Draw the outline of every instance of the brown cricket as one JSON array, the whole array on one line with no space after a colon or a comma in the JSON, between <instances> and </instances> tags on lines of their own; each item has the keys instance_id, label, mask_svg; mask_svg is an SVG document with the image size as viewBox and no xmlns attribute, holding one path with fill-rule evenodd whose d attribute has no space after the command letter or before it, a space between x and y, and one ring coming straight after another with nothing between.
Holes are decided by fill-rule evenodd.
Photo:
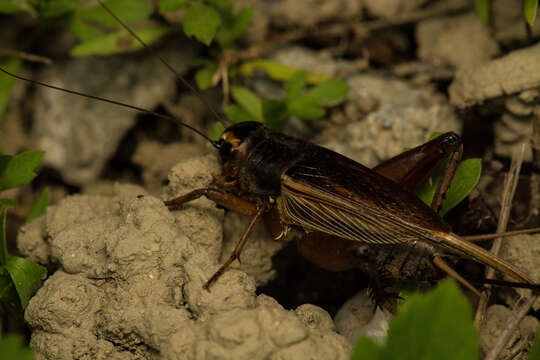
<instances>
[{"instance_id":1,"label":"brown cricket","mask_svg":"<svg viewBox=\"0 0 540 360\"><path fill-rule=\"evenodd\" d=\"M252 220L230 257L203 286L208 289L240 254L255 224L263 219L274 239L284 239L293 234L299 235L299 250L308 260L325 269L336 271L357 267L359 259L358 244L372 247L403 246L428 255L435 265L479 295L477 290L450 267L441 256L448 252L469 257L501 272L522 283L538 286L523 272L499 257L470 242L464 240L452 232L449 226L436 213L460 157L462 145L458 135L449 133L386 162L372 170L342 155L312 143L272 131L259 122L240 123L227 127L218 141L214 141L202 132L178 120L172 119L208 140L218 150L223 166L223 187L198 189L164 203L171 209L175 209L192 200L205 196L223 207L251 216ZM424 204L413 192L429 175L440 161L449 155L451 159L431 208ZM108 102L169 119L172 117L100 97L56 87L12 74L1 68L2 72L14 77L59 90ZM99 1L136 39L146 46L127 26Z\"/></svg>"}]
</instances>

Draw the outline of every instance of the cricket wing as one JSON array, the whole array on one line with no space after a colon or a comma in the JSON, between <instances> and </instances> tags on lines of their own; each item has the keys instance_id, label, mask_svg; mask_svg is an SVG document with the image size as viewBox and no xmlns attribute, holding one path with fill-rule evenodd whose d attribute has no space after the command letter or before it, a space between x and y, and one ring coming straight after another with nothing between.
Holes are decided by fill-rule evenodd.
<instances>
[{"instance_id":1,"label":"cricket wing","mask_svg":"<svg viewBox=\"0 0 540 360\"><path fill-rule=\"evenodd\" d=\"M341 155L320 147L314 147L304 157L285 172L282 177L281 196L277 204L282 219L287 223L301 227L309 231L318 231L352 240L375 244L393 244L404 243L422 239L432 239L430 231L449 231L448 226L428 207L413 194L403 189L400 185Z\"/></svg>"}]
</instances>

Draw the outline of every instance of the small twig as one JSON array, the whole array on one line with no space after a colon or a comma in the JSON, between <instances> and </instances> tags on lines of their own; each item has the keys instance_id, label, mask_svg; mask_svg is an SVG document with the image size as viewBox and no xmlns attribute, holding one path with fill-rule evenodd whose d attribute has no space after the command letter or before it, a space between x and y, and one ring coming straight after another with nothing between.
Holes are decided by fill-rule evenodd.
<instances>
[{"instance_id":1,"label":"small twig","mask_svg":"<svg viewBox=\"0 0 540 360\"><path fill-rule=\"evenodd\" d=\"M513 155L511 165L509 171L506 175L501 203L501 209L497 229L497 233L505 232L510 216L510 211L512 202L516 189L523 160L525 146L523 143L518 153ZM475 317L475 323L478 329L483 322L489 299L491 293L490 286L486 286L485 296L480 298ZM502 244L502 240L498 238L494 240L491 250L491 252L497 255ZM491 268L487 268L485 277L488 279L493 278L495 270Z\"/></svg>"},{"instance_id":2,"label":"small twig","mask_svg":"<svg viewBox=\"0 0 540 360\"><path fill-rule=\"evenodd\" d=\"M519 299L514 307L513 314L504 327L502 333L498 337L496 341L492 346L490 350L486 355L484 360L496 360L497 358L508 342L511 336L521 321L538 298L538 295L528 297Z\"/></svg>"},{"instance_id":3,"label":"small twig","mask_svg":"<svg viewBox=\"0 0 540 360\"><path fill-rule=\"evenodd\" d=\"M540 232L540 227L538 228L533 228L517 230L503 232L501 233L476 235L460 236L463 239L472 242L477 242L495 239L499 237L506 237L518 235L523 234L528 234L533 233Z\"/></svg>"},{"instance_id":4,"label":"small twig","mask_svg":"<svg viewBox=\"0 0 540 360\"><path fill-rule=\"evenodd\" d=\"M33 62L44 63L42 64L51 65L53 61L49 58L24 52L16 50L10 49L0 49L0 56L10 56L14 57Z\"/></svg>"}]
</instances>

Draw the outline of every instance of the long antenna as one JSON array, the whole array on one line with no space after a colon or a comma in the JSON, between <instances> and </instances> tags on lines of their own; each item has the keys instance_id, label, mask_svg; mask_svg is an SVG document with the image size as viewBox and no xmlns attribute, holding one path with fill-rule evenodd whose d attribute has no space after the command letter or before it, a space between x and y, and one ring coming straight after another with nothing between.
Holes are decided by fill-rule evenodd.
<instances>
[{"instance_id":1,"label":"long antenna","mask_svg":"<svg viewBox=\"0 0 540 360\"><path fill-rule=\"evenodd\" d=\"M221 123L223 125L226 127L229 125L222 116L220 116L214 108L209 104L204 96L189 82L183 77L167 62L149 45L145 42L125 23L115 14L110 9L102 0L96 0L118 23L134 38L141 44L143 45L144 49L154 56L157 56L161 63L167 67L181 82L202 100L205 105Z\"/></svg>"},{"instance_id":2,"label":"long antenna","mask_svg":"<svg viewBox=\"0 0 540 360\"><path fill-rule=\"evenodd\" d=\"M173 121L181 125L186 127L207 140L217 149L219 149L220 145L205 134L199 130L189 125L174 117L159 113L146 109L117 101L102 97L84 93L51 85L35 80L23 77L10 72L1 67L0 66L0 71L12 77L28 82L63 92L85 97L104 102L113 104L148 114L167 120Z\"/></svg>"}]
</instances>

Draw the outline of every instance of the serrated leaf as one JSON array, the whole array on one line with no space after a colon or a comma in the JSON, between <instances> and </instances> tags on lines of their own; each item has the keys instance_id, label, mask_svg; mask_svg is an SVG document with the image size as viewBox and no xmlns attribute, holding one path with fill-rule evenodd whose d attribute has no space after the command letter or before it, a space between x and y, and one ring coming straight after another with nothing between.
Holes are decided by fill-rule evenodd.
<instances>
[{"instance_id":1,"label":"serrated leaf","mask_svg":"<svg viewBox=\"0 0 540 360\"><path fill-rule=\"evenodd\" d=\"M189 7L189 8L184 16L182 23L184 32L188 36L195 36L200 41L209 46L215 36L217 30L221 23L221 18L218 12L214 8L200 3L196 3Z\"/></svg>"},{"instance_id":2,"label":"serrated leaf","mask_svg":"<svg viewBox=\"0 0 540 360\"><path fill-rule=\"evenodd\" d=\"M169 12L176 11L186 6L187 2L187 0L159 0L159 4L158 9L161 14L164 14Z\"/></svg>"},{"instance_id":3,"label":"serrated leaf","mask_svg":"<svg viewBox=\"0 0 540 360\"><path fill-rule=\"evenodd\" d=\"M237 38L241 36L250 23L252 16L252 8L249 6L241 8L236 15L232 16L230 20L226 19L223 22L223 26L218 30L216 35L216 39L222 48L229 48L234 46L234 42Z\"/></svg>"},{"instance_id":4,"label":"serrated leaf","mask_svg":"<svg viewBox=\"0 0 540 360\"><path fill-rule=\"evenodd\" d=\"M83 42L71 50L71 55L77 57L81 57L93 55L108 55L135 51L141 49L143 46L127 32L123 30L117 32ZM157 41L170 32L172 29L168 27L154 25L137 30L137 35L147 44L151 44Z\"/></svg>"},{"instance_id":5,"label":"serrated leaf","mask_svg":"<svg viewBox=\"0 0 540 360\"><path fill-rule=\"evenodd\" d=\"M236 86L231 87L231 93L234 100L246 110L256 121L263 122L264 120L262 109L262 101L256 94L252 92L248 89L244 87Z\"/></svg>"},{"instance_id":6,"label":"serrated leaf","mask_svg":"<svg viewBox=\"0 0 540 360\"><path fill-rule=\"evenodd\" d=\"M29 152L24 152L15 156L4 155L0 156L0 191L24 185L30 182L36 175L34 171L41 162L44 152L40 151L27 151Z\"/></svg>"},{"instance_id":7,"label":"serrated leaf","mask_svg":"<svg viewBox=\"0 0 540 360\"><path fill-rule=\"evenodd\" d=\"M239 74L245 76L253 76L253 73L257 70L263 70L273 79L279 81L287 81L296 73L303 70L298 68L283 64L279 62L271 60L256 60L247 62L241 64L239 68ZM330 79L330 76L324 74L312 72L307 72L307 83L312 85L321 83Z\"/></svg>"},{"instance_id":8,"label":"serrated leaf","mask_svg":"<svg viewBox=\"0 0 540 360\"><path fill-rule=\"evenodd\" d=\"M490 0L474 0L474 3L475 11L481 20L485 25L489 24L490 16Z\"/></svg>"},{"instance_id":9,"label":"serrated leaf","mask_svg":"<svg viewBox=\"0 0 540 360\"><path fill-rule=\"evenodd\" d=\"M24 346L22 338L18 335L12 334L8 334L0 338L0 354L2 354L2 358L7 360L11 359L24 360L32 360L32 350L28 347Z\"/></svg>"},{"instance_id":10,"label":"serrated leaf","mask_svg":"<svg viewBox=\"0 0 540 360\"><path fill-rule=\"evenodd\" d=\"M531 27L534 26L535 21L537 12L538 4L538 0L525 0L524 3L524 15L527 22Z\"/></svg>"},{"instance_id":11,"label":"serrated leaf","mask_svg":"<svg viewBox=\"0 0 540 360\"><path fill-rule=\"evenodd\" d=\"M528 360L540 360L540 331L537 331L536 334L535 339L532 346L528 356Z\"/></svg>"},{"instance_id":12,"label":"serrated leaf","mask_svg":"<svg viewBox=\"0 0 540 360\"><path fill-rule=\"evenodd\" d=\"M42 191L38 196L33 205L24 223L29 223L33 220L45 214L50 200L50 191L49 187L45 187Z\"/></svg>"},{"instance_id":13,"label":"serrated leaf","mask_svg":"<svg viewBox=\"0 0 540 360\"><path fill-rule=\"evenodd\" d=\"M264 122L269 128L273 130L278 132L282 131L285 125L285 121L289 115L288 108L285 102L280 100L263 99L262 106Z\"/></svg>"},{"instance_id":14,"label":"serrated leaf","mask_svg":"<svg viewBox=\"0 0 540 360\"><path fill-rule=\"evenodd\" d=\"M297 98L298 98L302 91L306 85L307 81L307 74L303 71L297 71L287 82L285 87L286 93L286 103L290 103Z\"/></svg>"},{"instance_id":15,"label":"serrated leaf","mask_svg":"<svg viewBox=\"0 0 540 360\"><path fill-rule=\"evenodd\" d=\"M6 109L9 102L16 79L4 73L0 73L0 118L2 117ZM15 74L19 73L21 69L21 61L18 59L11 59L1 66L8 71Z\"/></svg>"},{"instance_id":16,"label":"serrated leaf","mask_svg":"<svg viewBox=\"0 0 540 360\"><path fill-rule=\"evenodd\" d=\"M96 3L95 6L85 8L77 11L71 16L70 25L71 30L80 41L87 41L97 37L101 37L106 35L106 30L115 30L122 29L122 25L104 9L101 5ZM149 1L145 0L140 0L136 1L130 0L107 0L103 2L113 13L118 15L125 24L130 25L136 22L147 19L151 16L153 9Z\"/></svg>"},{"instance_id":17,"label":"serrated leaf","mask_svg":"<svg viewBox=\"0 0 540 360\"><path fill-rule=\"evenodd\" d=\"M22 308L25 309L30 299L41 286L41 281L46 273L46 269L42 266L32 261L13 255L9 255L5 267L11 278L15 286Z\"/></svg>"},{"instance_id":18,"label":"serrated leaf","mask_svg":"<svg viewBox=\"0 0 540 360\"><path fill-rule=\"evenodd\" d=\"M248 112L243 108L236 104L231 104L226 107L224 111L227 117L233 124L236 123L250 121L255 121L254 117Z\"/></svg>"},{"instance_id":19,"label":"serrated leaf","mask_svg":"<svg viewBox=\"0 0 540 360\"><path fill-rule=\"evenodd\" d=\"M334 106L345 100L349 87L345 82L335 79L331 79L317 85L313 88L308 91L304 97L304 101L312 103L322 107Z\"/></svg>"},{"instance_id":20,"label":"serrated leaf","mask_svg":"<svg viewBox=\"0 0 540 360\"><path fill-rule=\"evenodd\" d=\"M217 69L217 64L212 62L210 62L205 66L197 71L195 75L195 79L199 88L204 90L210 88L212 85L212 80L215 73Z\"/></svg>"}]
</instances>

